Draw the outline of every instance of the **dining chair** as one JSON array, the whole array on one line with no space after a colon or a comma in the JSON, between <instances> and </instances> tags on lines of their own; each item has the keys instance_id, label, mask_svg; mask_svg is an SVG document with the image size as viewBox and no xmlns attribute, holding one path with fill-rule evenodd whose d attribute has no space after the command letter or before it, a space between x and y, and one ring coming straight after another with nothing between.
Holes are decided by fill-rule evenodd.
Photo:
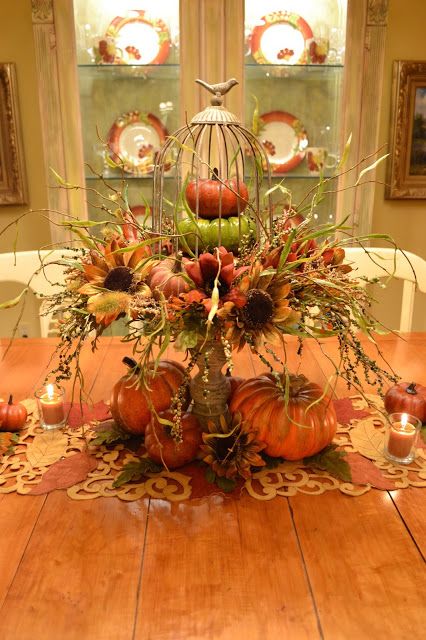
<instances>
[{"instance_id":1,"label":"dining chair","mask_svg":"<svg viewBox=\"0 0 426 640\"><path fill-rule=\"evenodd\" d=\"M413 316L415 295L416 291L426 293L426 260L408 251L396 250L392 248L370 247L346 247L345 252L345 262L349 263L353 269L351 275L356 278L364 277L369 280L381 279L392 277L403 281L399 332L411 332Z\"/></svg>"},{"instance_id":2,"label":"dining chair","mask_svg":"<svg viewBox=\"0 0 426 640\"><path fill-rule=\"evenodd\" d=\"M66 249L47 250L0 253L0 282L15 282L30 288L41 301L44 297L60 290L60 283L64 282L64 272L66 265L60 263L61 259L75 256L75 251ZM54 327L54 321L51 313L44 311L41 302L39 319L41 336L46 337L52 333L52 324Z\"/></svg>"}]
</instances>

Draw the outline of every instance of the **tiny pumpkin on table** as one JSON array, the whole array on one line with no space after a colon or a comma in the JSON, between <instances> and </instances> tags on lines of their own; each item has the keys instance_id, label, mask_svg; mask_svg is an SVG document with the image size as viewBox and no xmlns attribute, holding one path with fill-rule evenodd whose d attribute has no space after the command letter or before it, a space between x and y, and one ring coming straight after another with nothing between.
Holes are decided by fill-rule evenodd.
<instances>
[{"instance_id":1,"label":"tiny pumpkin on table","mask_svg":"<svg viewBox=\"0 0 426 640\"><path fill-rule=\"evenodd\" d=\"M18 431L25 425L27 418L27 411L24 405L20 403L13 403L13 395L9 395L8 402L0 402L0 431L4 431L13 432Z\"/></svg>"},{"instance_id":2,"label":"tiny pumpkin on table","mask_svg":"<svg viewBox=\"0 0 426 640\"><path fill-rule=\"evenodd\" d=\"M401 412L405 412L419 419L422 423L426 423L426 387L420 384L413 382L400 382L389 389L385 395L384 402L385 408L388 413Z\"/></svg>"}]
</instances>

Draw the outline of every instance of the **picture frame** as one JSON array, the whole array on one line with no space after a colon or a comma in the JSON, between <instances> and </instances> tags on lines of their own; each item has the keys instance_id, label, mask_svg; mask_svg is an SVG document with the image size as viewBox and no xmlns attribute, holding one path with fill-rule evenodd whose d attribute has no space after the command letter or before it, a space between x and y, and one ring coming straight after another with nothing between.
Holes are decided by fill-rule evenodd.
<instances>
[{"instance_id":1,"label":"picture frame","mask_svg":"<svg viewBox=\"0 0 426 640\"><path fill-rule=\"evenodd\" d=\"M393 64L393 81L390 132L390 154L388 159L385 195L386 199L426 199L426 61L396 60Z\"/></svg>"},{"instance_id":2,"label":"picture frame","mask_svg":"<svg viewBox=\"0 0 426 640\"><path fill-rule=\"evenodd\" d=\"M18 205L27 203L27 193L24 158L19 113L15 63L0 63L0 205Z\"/></svg>"}]
</instances>

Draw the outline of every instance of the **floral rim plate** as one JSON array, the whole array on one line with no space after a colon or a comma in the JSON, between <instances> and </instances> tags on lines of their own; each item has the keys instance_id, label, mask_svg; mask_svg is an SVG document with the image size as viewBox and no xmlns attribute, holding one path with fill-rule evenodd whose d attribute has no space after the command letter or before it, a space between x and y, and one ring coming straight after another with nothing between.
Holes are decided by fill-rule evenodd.
<instances>
[{"instance_id":1,"label":"floral rim plate","mask_svg":"<svg viewBox=\"0 0 426 640\"><path fill-rule=\"evenodd\" d=\"M169 54L171 44L169 30L162 19L147 19L144 10L129 11L126 17L116 16L109 25L105 35L105 39L100 41L97 53L97 60L101 63L140 65L152 65L164 63Z\"/></svg>"},{"instance_id":2,"label":"floral rim plate","mask_svg":"<svg viewBox=\"0 0 426 640\"><path fill-rule=\"evenodd\" d=\"M293 169L301 163L305 156L305 152L308 142L306 130L300 120L293 115L289 113L281 111L274 111L260 115L260 132L258 137L266 152L270 163L271 169L273 173L284 173Z\"/></svg>"},{"instance_id":3,"label":"floral rim plate","mask_svg":"<svg viewBox=\"0 0 426 640\"><path fill-rule=\"evenodd\" d=\"M278 11L268 14L262 18L264 24L255 26L250 37L251 52L256 62L260 64L291 64L306 63L306 41L313 37L312 29L302 17L294 13Z\"/></svg>"},{"instance_id":4,"label":"floral rim plate","mask_svg":"<svg viewBox=\"0 0 426 640\"><path fill-rule=\"evenodd\" d=\"M111 158L115 163L120 164L126 172L137 175L144 175L153 171L155 158L168 133L161 121L152 113L144 114L137 111L131 111L118 117L110 128L107 138Z\"/></svg>"}]
</instances>

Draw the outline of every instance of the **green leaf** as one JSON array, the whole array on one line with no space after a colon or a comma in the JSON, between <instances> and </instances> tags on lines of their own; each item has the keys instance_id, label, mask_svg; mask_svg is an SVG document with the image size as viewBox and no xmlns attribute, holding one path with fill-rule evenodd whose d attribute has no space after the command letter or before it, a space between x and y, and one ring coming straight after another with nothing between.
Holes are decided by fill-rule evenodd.
<instances>
[{"instance_id":1,"label":"green leaf","mask_svg":"<svg viewBox=\"0 0 426 640\"><path fill-rule=\"evenodd\" d=\"M212 484L215 483L216 479L216 474L211 467L207 467L207 468L205 471L205 477L207 481L208 482Z\"/></svg>"},{"instance_id":2,"label":"green leaf","mask_svg":"<svg viewBox=\"0 0 426 640\"><path fill-rule=\"evenodd\" d=\"M179 351L184 351L196 347L199 337L197 331L193 330L182 330L178 335L175 342L175 348Z\"/></svg>"},{"instance_id":3,"label":"green leaf","mask_svg":"<svg viewBox=\"0 0 426 640\"><path fill-rule=\"evenodd\" d=\"M216 479L216 483L218 487L227 493L231 492L235 489L237 484L235 480L229 478L223 477L217 477Z\"/></svg>"},{"instance_id":4,"label":"green leaf","mask_svg":"<svg viewBox=\"0 0 426 640\"><path fill-rule=\"evenodd\" d=\"M132 461L125 465L122 470L113 483L113 487L117 488L133 480L138 480L143 476L149 473L159 473L163 468L148 457L144 457L137 461Z\"/></svg>"},{"instance_id":5,"label":"green leaf","mask_svg":"<svg viewBox=\"0 0 426 640\"><path fill-rule=\"evenodd\" d=\"M341 450L337 450L337 445L329 445L316 455L306 458L303 461L306 466L315 467L324 471L328 471L331 475L346 482L352 482L351 470L349 465L345 459L346 452Z\"/></svg>"},{"instance_id":6,"label":"green leaf","mask_svg":"<svg viewBox=\"0 0 426 640\"><path fill-rule=\"evenodd\" d=\"M109 427L109 428L101 430L97 430L97 436L92 440L90 442L91 445L107 445L119 441L124 441L130 439L130 434L122 430L119 426L112 422Z\"/></svg>"}]
</instances>

